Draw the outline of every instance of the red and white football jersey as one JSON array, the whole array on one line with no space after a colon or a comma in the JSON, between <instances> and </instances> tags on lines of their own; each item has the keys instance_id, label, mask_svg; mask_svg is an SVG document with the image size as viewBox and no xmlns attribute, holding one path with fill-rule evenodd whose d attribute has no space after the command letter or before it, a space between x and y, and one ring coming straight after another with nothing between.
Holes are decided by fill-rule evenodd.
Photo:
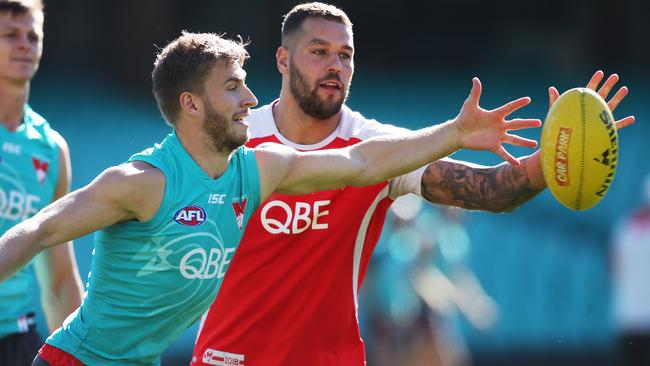
<instances>
[{"instance_id":1,"label":"red and white football jersey","mask_svg":"<svg viewBox=\"0 0 650 366\"><path fill-rule=\"evenodd\" d=\"M352 187L294 196L274 194L264 202L250 220L242 241L230 265L217 298L203 319L194 351L191 365L302 366L365 366L364 344L360 336L357 317L358 295L371 256L381 232L387 210L396 197L409 193L420 194L422 168L407 175L367 187ZM293 143L280 134L274 121L271 104L252 112L249 118L251 138L247 146L254 147L265 142L276 142L301 150L331 149L353 145L370 137L395 133L405 130L368 119L344 106L340 123L333 133L318 144L302 145Z\"/></svg>"}]
</instances>

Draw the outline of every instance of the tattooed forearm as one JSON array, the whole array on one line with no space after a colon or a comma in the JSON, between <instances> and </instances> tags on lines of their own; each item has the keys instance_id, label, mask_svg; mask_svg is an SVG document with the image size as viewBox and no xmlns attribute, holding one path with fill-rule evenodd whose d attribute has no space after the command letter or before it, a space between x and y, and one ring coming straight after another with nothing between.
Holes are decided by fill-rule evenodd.
<instances>
[{"instance_id":1,"label":"tattooed forearm","mask_svg":"<svg viewBox=\"0 0 650 366\"><path fill-rule=\"evenodd\" d=\"M523 163L519 168L506 163L493 167L472 166L458 162L445 160L439 160L429 165L422 178L422 196L431 202L474 210L484 210L494 212L511 211L538 194L542 190L533 188Z\"/></svg>"}]
</instances>

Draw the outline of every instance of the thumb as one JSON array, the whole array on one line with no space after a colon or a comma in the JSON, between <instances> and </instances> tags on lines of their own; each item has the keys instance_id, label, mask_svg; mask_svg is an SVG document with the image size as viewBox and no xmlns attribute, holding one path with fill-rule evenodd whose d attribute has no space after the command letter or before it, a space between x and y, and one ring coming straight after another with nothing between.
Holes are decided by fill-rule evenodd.
<instances>
[{"instance_id":1,"label":"thumb","mask_svg":"<svg viewBox=\"0 0 650 366\"><path fill-rule=\"evenodd\" d=\"M477 107L479 103L480 95L481 95L482 87L481 83L477 76L472 79L472 88L469 95L464 103L464 105L468 106Z\"/></svg>"},{"instance_id":2,"label":"thumb","mask_svg":"<svg viewBox=\"0 0 650 366\"><path fill-rule=\"evenodd\" d=\"M549 109L552 107L559 97L559 93L557 89L555 87L551 86L548 90L549 98Z\"/></svg>"}]
</instances>

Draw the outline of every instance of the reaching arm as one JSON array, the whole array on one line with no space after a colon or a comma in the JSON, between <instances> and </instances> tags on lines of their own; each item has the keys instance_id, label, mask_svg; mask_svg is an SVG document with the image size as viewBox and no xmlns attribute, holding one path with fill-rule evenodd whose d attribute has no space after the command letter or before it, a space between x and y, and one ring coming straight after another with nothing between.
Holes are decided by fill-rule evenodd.
<instances>
[{"instance_id":1,"label":"reaching arm","mask_svg":"<svg viewBox=\"0 0 650 366\"><path fill-rule=\"evenodd\" d=\"M540 126L541 122L537 120L526 119L504 120L508 115L529 103L530 98L520 98L490 112L479 107L481 88L480 81L475 77L472 89L458 116L450 121L418 131L397 135L373 138L347 148L308 152L299 152L273 144L263 145L256 150L256 155L260 169L263 199L275 191L292 194L306 193L350 185L355 186L367 186L409 172L430 162L444 157L461 148L491 151L513 164L520 164L503 147L503 143L531 147L537 146L535 141L508 134L508 131Z\"/></svg>"},{"instance_id":2,"label":"reaching arm","mask_svg":"<svg viewBox=\"0 0 650 366\"><path fill-rule=\"evenodd\" d=\"M453 123L448 122L436 126L396 137L371 139L347 148L307 152L298 152L290 148L274 144L262 145L256 152L263 185L272 187L263 191L263 198L274 191L290 194L298 194L342 187L347 185L354 186L362 186L374 184L390 177L400 175L417 168L434 159L446 156L459 148Z\"/></svg>"},{"instance_id":3,"label":"reaching arm","mask_svg":"<svg viewBox=\"0 0 650 366\"><path fill-rule=\"evenodd\" d=\"M72 242L68 242L63 245L47 249L36 257L35 268L41 292L41 302L47 319L49 331L53 331L61 325L64 319L80 305L82 297L83 289L76 262ZM53 197L53 202L70 192L71 169L69 149L66 142L61 136L57 134L57 143L59 150L60 171Z\"/></svg>"},{"instance_id":4,"label":"reaching arm","mask_svg":"<svg viewBox=\"0 0 650 366\"><path fill-rule=\"evenodd\" d=\"M496 212L510 211L534 197L546 187L543 177L531 177L528 171L531 166L538 164L539 151L534 154L521 160L521 164L517 166L503 163L497 166L489 167L448 159L443 159L429 164L422 177L421 188L422 196L429 201L434 203L460 207L466 209Z\"/></svg>"},{"instance_id":5,"label":"reaching arm","mask_svg":"<svg viewBox=\"0 0 650 366\"><path fill-rule=\"evenodd\" d=\"M0 282L12 275L38 253L55 245L66 242L115 223L133 219L144 221L152 217L159 207L164 193L165 177L160 171L145 163L135 162L108 169L87 186L63 197L45 208L33 217L13 227L0 238Z\"/></svg>"},{"instance_id":6,"label":"reaching arm","mask_svg":"<svg viewBox=\"0 0 650 366\"><path fill-rule=\"evenodd\" d=\"M422 196L428 200L435 203L455 206L463 208L499 212L510 211L531 199L546 188L541 167L540 155L538 150L532 155L522 158L520 166L504 164L489 167L448 159L439 160L430 164L427 168L422 178L421 185ZM598 90L599 95L605 99L619 79L617 75L613 73ZM621 87L608 102L609 108L613 111L628 93L627 87ZM597 71L586 86L595 91L605 75L601 71ZM615 122L617 129L625 128L634 122L634 116L629 116ZM549 90L550 107L557 99L560 93L552 86Z\"/></svg>"}]
</instances>

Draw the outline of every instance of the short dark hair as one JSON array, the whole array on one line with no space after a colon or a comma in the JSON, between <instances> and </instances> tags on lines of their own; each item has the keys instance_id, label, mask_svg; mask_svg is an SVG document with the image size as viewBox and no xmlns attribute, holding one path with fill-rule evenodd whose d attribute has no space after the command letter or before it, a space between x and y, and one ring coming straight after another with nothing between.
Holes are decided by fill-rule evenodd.
<instances>
[{"instance_id":1,"label":"short dark hair","mask_svg":"<svg viewBox=\"0 0 650 366\"><path fill-rule=\"evenodd\" d=\"M179 99L180 94L187 91L203 95L206 78L213 66L220 61L224 61L229 65L236 61L241 67L249 56L245 48L247 44L240 39L236 41L223 38L219 35L212 33L191 33L183 31L180 37L171 42L160 51L155 60L152 75L152 90L162 115L169 124L173 127L180 111Z\"/></svg>"},{"instance_id":2,"label":"short dark hair","mask_svg":"<svg viewBox=\"0 0 650 366\"><path fill-rule=\"evenodd\" d=\"M318 2L311 2L297 5L284 16L281 33L283 47L287 47L287 42L289 37L297 32L301 27L306 19L313 18L321 18L327 20L338 22L352 28L352 24L346 13L342 10L332 5Z\"/></svg>"},{"instance_id":3,"label":"short dark hair","mask_svg":"<svg viewBox=\"0 0 650 366\"><path fill-rule=\"evenodd\" d=\"M24 14L29 11L42 13L44 6L42 0L0 0L0 13L4 13L8 12L15 16L15 15Z\"/></svg>"}]
</instances>

